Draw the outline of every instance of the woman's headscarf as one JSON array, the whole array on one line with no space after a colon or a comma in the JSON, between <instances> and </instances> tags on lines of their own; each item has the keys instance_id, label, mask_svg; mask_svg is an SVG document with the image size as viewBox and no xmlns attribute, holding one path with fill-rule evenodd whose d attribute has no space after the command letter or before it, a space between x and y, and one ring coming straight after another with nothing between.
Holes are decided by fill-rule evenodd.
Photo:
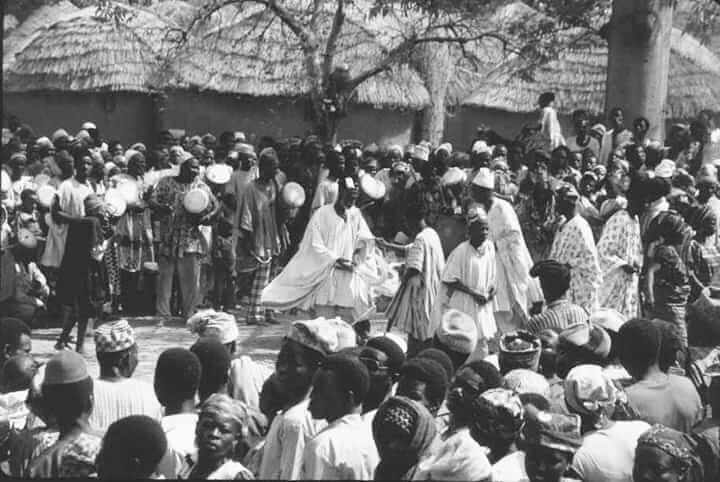
<instances>
[{"instance_id":1,"label":"woman's headscarf","mask_svg":"<svg viewBox=\"0 0 720 482\"><path fill-rule=\"evenodd\" d=\"M233 315L223 312L218 312L212 309L198 311L188 319L186 324L191 333L195 333L200 337L213 337L218 339L221 343L226 344L236 341L239 335L236 319Z\"/></svg>"},{"instance_id":2,"label":"woman's headscarf","mask_svg":"<svg viewBox=\"0 0 720 482\"><path fill-rule=\"evenodd\" d=\"M472 402L472 415L473 423L470 429L474 437L478 442L495 450L494 446L510 445L515 442L524 424L524 408L519 396L512 391L504 388L489 389L481 394ZM494 453L495 457L500 454Z\"/></svg>"},{"instance_id":3,"label":"woman's headscarf","mask_svg":"<svg viewBox=\"0 0 720 482\"><path fill-rule=\"evenodd\" d=\"M379 408L372 422L372 432L377 445L378 441L383 439L384 434L390 431L396 434L405 434L410 442L404 451L404 457L395 456L390 459L381 459L375 474L375 480L400 480L418 461L423 454L429 449L436 437L437 431L434 419L430 413L422 404L405 397L395 396L385 401Z\"/></svg>"},{"instance_id":4,"label":"woman's headscarf","mask_svg":"<svg viewBox=\"0 0 720 482\"><path fill-rule=\"evenodd\" d=\"M681 472L686 474L685 482L699 482L704 480L704 468L700 457L697 452L698 443L689 435L665 426L657 424L641 435L637 443L637 448L644 447L650 447L661 450L672 457L675 463L674 465L679 468Z\"/></svg>"},{"instance_id":5,"label":"woman's headscarf","mask_svg":"<svg viewBox=\"0 0 720 482\"><path fill-rule=\"evenodd\" d=\"M617 399L617 389L613 383L604 373L599 365L586 364L574 367L568 374L564 381L565 399L569 410L582 416L612 416Z\"/></svg>"}]
</instances>

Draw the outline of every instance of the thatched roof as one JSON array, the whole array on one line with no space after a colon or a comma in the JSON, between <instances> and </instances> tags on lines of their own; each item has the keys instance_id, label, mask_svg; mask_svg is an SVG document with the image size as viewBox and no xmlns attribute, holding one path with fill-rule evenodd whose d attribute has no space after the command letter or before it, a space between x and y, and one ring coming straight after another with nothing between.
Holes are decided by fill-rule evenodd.
<instances>
[{"instance_id":1,"label":"thatched roof","mask_svg":"<svg viewBox=\"0 0 720 482\"><path fill-rule=\"evenodd\" d=\"M178 59L174 69L177 74L174 84L179 87L191 86L204 90L254 96L270 96L299 97L309 91L309 82L300 45L293 33L272 15L264 11L257 11L220 26L208 25L194 32L185 50ZM357 90L356 102L381 107L419 109L429 103L429 96L418 73L407 65L400 65L387 72L379 74L362 83ZM338 40L335 64L347 62L353 75L375 65L387 46L367 25L355 20L358 16L348 14L344 28ZM320 38L326 38L332 23L332 12L323 12L319 24L323 32Z\"/></svg>"},{"instance_id":2,"label":"thatched roof","mask_svg":"<svg viewBox=\"0 0 720 482\"><path fill-rule=\"evenodd\" d=\"M12 30L3 40L3 69L6 70L10 64L14 61L15 55L28 45L39 31L55 22L60 20L71 14L76 13L79 9L67 0L62 0L57 3L42 6L36 10L21 24Z\"/></svg>"},{"instance_id":3,"label":"thatched roof","mask_svg":"<svg viewBox=\"0 0 720 482\"><path fill-rule=\"evenodd\" d=\"M166 19L174 23L183 28L187 28L193 20L199 13L200 9L187 2L180 0L164 0L153 4L147 9L161 18Z\"/></svg>"},{"instance_id":4,"label":"thatched roof","mask_svg":"<svg viewBox=\"0 0 720 482\"><path fill-rule=\"evenodd\" d=\"M124 91L149 92L159 82L157 76L161 69L162 59L145 39L151 39L154 45L162 44L157 38L167 27L162 20L144 11L139 11L125 23L97 17L95 7L89 7L38 31L30 42L16 57L14 61L4 73L4 90L8 92L24 92L41 90L84 91Z\"/></svg>"},{"instance_id":5,"label":"thatched roof","mask_svg":"<svg viewBox=\"0 0 720 482\"><path fill-rule=\"evenodd\" d=\"M590 37L561 51L558 58L537 69L533 81L509 75L501 75L481 83L476 92L462 104L469 106L493 108L513 112L531 112L537 109L537 99L542 92L551 91L556 93L556 104L560 112L569 113L578 108L584 108L597 113L604 111L608 51L606 43L598 37ZM702 109L720 110L720 59L690 36L682 34L678 29L673 29L671 40L671 49L668 96L667 101L668 117L681 118L694 116Z\"/></svg>"}]
</instances>

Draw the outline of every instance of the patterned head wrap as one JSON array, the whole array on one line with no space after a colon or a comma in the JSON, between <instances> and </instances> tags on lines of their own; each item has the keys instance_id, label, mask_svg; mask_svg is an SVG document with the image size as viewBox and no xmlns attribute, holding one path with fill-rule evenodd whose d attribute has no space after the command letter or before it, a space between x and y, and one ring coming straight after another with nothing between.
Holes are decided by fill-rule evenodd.
<instances>
[{"instance_id":1,"label":"patterned head wrap","mask_svg":"<svg viewBox=\"0 0 720 482\"><path fill-rule=\"evenodd\" d=\"M239 333L234 315L222 312L218 312L212 309L198 311L188 319L186 324L190 332L198 334L201 337L214 337L219 339L221 343L227 344L237 340Z\"/></svg>"},{"instance_id":2,"label":"patterned head wrap","mask_svg":"<svg viewBox=\"0 0 720 482\"><path fill-rule=\"evenodd\" d=\"M604 373L600 365L578 365L570 371L565 379L564 385L566 402L570 410L580 415L599 414L603 413L607 415L611 414L616 403L618 390L610 379Z\"/></svg>"},{"instance_id":3,"label":"patterned head wrap","mask_svg":"<svg viewBox=\"0 0 720 482\"><path fill-rule=\"evenodd\" d=\"M638 438L637 449L644 446L656 448L666 453L672 457L683 473L687 473L692 474L690 478L684 480L697 481L704 480L703 473L703 465L699 456L696 451L697 443L693 440L691 436L668 427L657 424L652 427Z\"/></svg>"},{"instance_id":4,"label":"patterned head wrap","mask_svg":"<svg viewBox=\"0 0 720 482\"><path fill-rule=\"evenodd\" d=\"M405 433L410 441L407 449L418 454L426 451L437 435L437 431L434 419L428 410L421 404L406 397L394 396L383 403L378 410L372 422L373 435L376 441L383 438L380 433L392 427L394 433Z\"/></svg>"},{"instance_id":5,"label":"patterned head wrap","mask_svg":"<svg viewBox=\"0 0 720 482\"><path fill-rule=\"evenodd\" d=\"M581 418L577 415L567 415L554 413L543 411L539 411L530 405L527 412L527 422L523 431L525 442L530 445L540 446L572 454L582 445L581 427Z\"/></svg>"},{"instance_id":6,"label":"patterned head wrap","mask_svg":"<svg viewBox=\"0 0 720 482\"><path fill-rule=\"evenodd\" d=\"M477 396L472 403L472 411L473 429L480 433L485 433L496 434L502 432L509 432L517 433L522 428L524 421L524 410L522 402L517 394L510 390L503 388L494 388L486 391Z\"/></svg>"},{"instance_id":7,"label":"patterned head wrap","mask_svg":"<svg viewBox=\"0 0 720 482\"><path fill-rule=\"evenodd\" d=\"M518 394L531 393L539 394L546 398L550 398L550 385L546 378L540 374L534 371L526 369L514 369L505 374L502 386Z\"/></svg>"}]
</instances>

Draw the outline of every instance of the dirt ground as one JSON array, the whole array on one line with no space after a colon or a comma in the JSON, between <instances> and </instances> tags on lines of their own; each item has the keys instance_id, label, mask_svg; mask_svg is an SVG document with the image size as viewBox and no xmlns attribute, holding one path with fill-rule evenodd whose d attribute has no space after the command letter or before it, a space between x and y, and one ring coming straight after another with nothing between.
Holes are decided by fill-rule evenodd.
<instances>
[{"instance_id":1,"label":"dirt ground","mask_svg":"<svg viewBox=\"0 0 720 482\"><path fill-rule=\"evenodd\" d=\"M185 326L184 320L176 317L162 327L157 327L158 317L128 317L127 319L134 328L139 349L139 363L134 377L152 383L156 361L159 355L166 349L174 347L183 347L188 348L197 340L196 336L190 333ZM238 354L248 355L254 360L273 367L282 339L287 333L292 321L307 318L301 314L293 316L282 314L276 316L280 324L267 326L249 326L244 323L243 313L239 311L231 311L238 320L239 335L238 342ZM54 346L61 329L57 328L37 328L33 330L33 354L40 362L45 362L56 352ZM85 342L86 359L92 376L97 376L99 372L96 358L94 341L90 335ZM373 331L383 330L384 320L378 318L372 321Z\"/></svg>"}]
</instances>

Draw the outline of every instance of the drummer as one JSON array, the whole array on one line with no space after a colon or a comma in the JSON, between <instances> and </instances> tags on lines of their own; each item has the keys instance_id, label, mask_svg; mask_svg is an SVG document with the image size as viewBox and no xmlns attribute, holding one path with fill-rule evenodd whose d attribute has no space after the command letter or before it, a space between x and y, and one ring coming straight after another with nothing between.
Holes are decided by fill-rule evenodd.
<instances>
[{"instance_id":1,"label":"drummer","mask_svg":"<svg viewBox=\"0 0 720 482\"><path fill-rule=\"evenodd\" d=\"M255 269L249 300L246 321L248 325L274 323L272 312L264 309L260 303L261 294L270 281L278 268L278 259L288 247L289 237L284 221L284 217L279 199L280 189L275 177L279 167L279 161L276 151L271 147L262 150L259 157L259 177L247 186L238 202L238 212L237 225L239 229L239 237L237 245L238 258L254 261Z\"/></svg>"},{"instance_id":2,"label":"drummer","mask_svg":"<svg viewBox=\"0 0 720 482\"><path fill-rule=\"evenodd\" d=\"M158 255L159 273L156 306L157 315L167 319L171 316L170 300L174 275L178 274L183 303L182 312L185 317L192 315L200 301L200 288L201 260L207 253L208 248L199 228L199 224L209 224L219 209L218 203L207 185L199 179L200 165L198 159L191 157L180 164L179 175L162 178L157 185L149 202L159 227L159 251ZM188 193L196 193L195 199L200 199L200 205L194 202L188 207L184 201Z\"/></svg>"}]
</instances>

